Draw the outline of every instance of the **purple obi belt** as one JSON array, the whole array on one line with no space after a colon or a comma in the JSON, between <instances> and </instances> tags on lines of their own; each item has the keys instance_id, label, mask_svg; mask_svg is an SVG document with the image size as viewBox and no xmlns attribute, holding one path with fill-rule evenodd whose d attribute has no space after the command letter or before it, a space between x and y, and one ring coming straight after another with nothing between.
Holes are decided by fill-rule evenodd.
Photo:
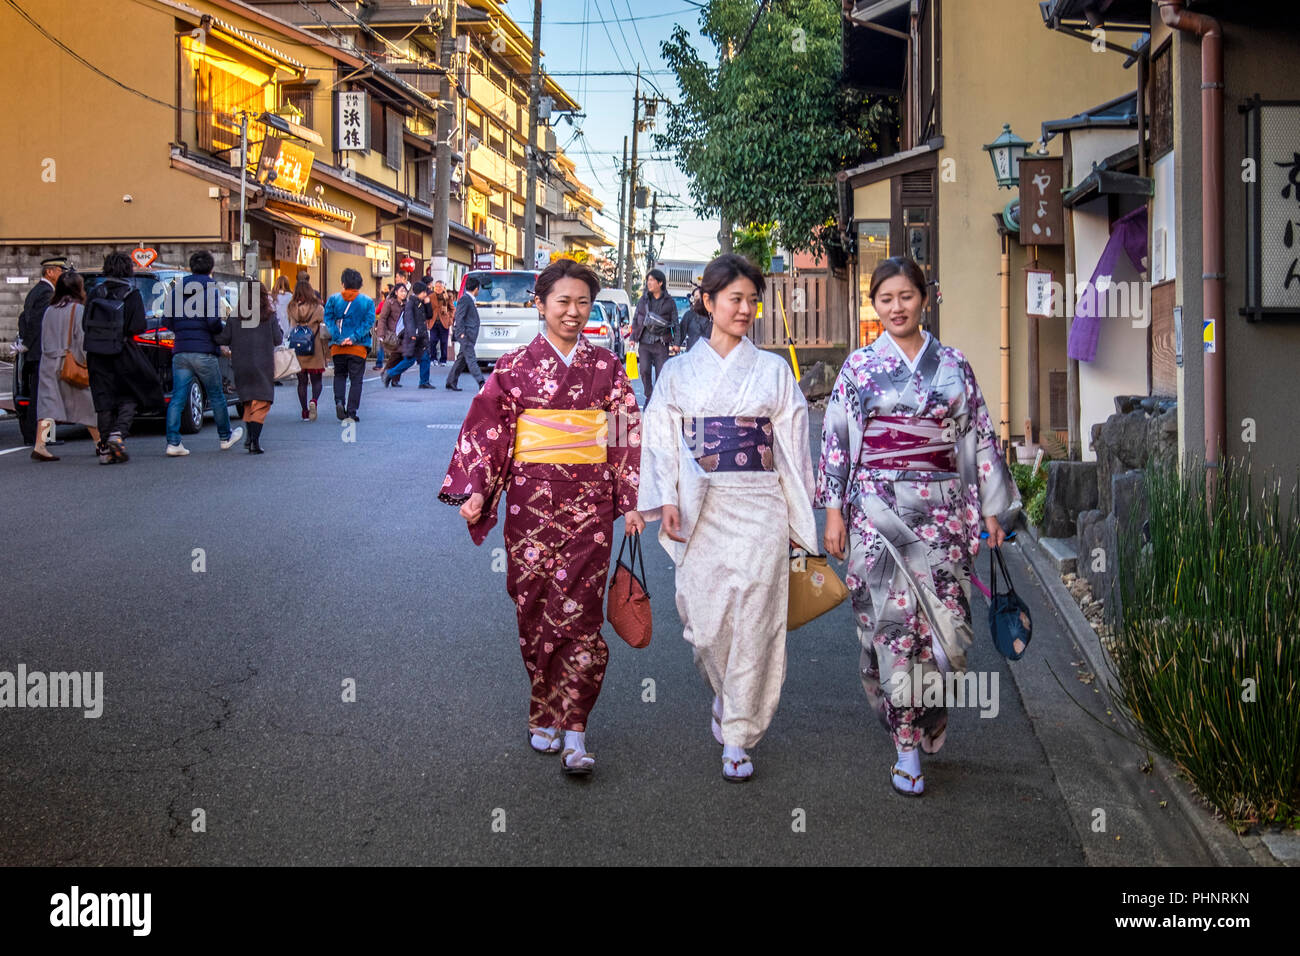
<instances>
[{"instance_id":1,"label":"purple obi belt","mask_svg":"<svg viewBox=\"0 0 1300 956\"><path fill-rule=\"evenodd\" d=\"M940 421L904 416L878 416L869 420L864 433L860 461L866 467L886 470L955 472L957 467L954 438L955 428L951 420Z\"/></svg>"},{"instance_id":2,"label":"purple obi belt","mask_svg":"<svg viewBox=\"0 0 1300 956\"><path fill-rule=\"evenodd\" d=\"M773 428L768 417L683 417L683 434L692 455L703 470L710 472L774 471Z\"/></svg>"}]
</instances>

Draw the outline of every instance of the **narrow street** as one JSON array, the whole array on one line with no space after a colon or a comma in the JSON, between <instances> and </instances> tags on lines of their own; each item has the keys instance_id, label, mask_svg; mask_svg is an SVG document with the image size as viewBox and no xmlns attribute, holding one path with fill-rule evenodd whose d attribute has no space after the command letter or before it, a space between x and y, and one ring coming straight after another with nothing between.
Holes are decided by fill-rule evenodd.
<instances>
[{"instance_id":1,"label":"narrow street","mask_svg":"<svg viewBox=\"0 0 1300 956\"><path fill-rule=\"evenodd\" d=\"M973 670L997 680L996 717L955 708L944 751L925 762L927 797L907 802L891 793L892 745L868 709L857 675L858 648L848 604L790 635L788 676L776 721L754 754L758 775L747 787L725 784L708 724L709 697L680 635L671 565L656 541L647 554L656 635L649 649L634 652L608 630L612 660L588 738L599 760L594 780L562 779L556 758L532 754L525 740L527 686L503 575L492 568L501 530L475 549L455 511L434 499L470 394L385 390L367 383L355 444L346 444L333 420L300 423L290 388L280 389L267 424L264 457L219 451L210 420L184 460L166 459L160 425L141 426L126 466L100 467L88 440L67 428L61 463L37 466L24 454L0 455L12 539L46 541L7 567L6 666L103 672L103 716L91 720L72 710L9 710L0 747L4 800L0 802L0 864L820 864L845 865L1207 863L1191 832L1163 823L1149 786L1121 806L1119 794L1141 774L1121 761L1106 778L1093 776L1106 733L1064 696L1048 665L1093 712L1106 717L1069 664L1077 660L1013 545L1012 572L1037 622L1032 653L1009 666L988 641L985 602L975 593ZM1118 807L1106 835L1088 831L1093 806ZM16 424L0 420L0 452L18 444ZM343 702L343 681L355 680L355 702ZM196 808L205 812L206 832L192 832ZM814 456L821 420L812 416Z\"/></svg>"}]
</instances>

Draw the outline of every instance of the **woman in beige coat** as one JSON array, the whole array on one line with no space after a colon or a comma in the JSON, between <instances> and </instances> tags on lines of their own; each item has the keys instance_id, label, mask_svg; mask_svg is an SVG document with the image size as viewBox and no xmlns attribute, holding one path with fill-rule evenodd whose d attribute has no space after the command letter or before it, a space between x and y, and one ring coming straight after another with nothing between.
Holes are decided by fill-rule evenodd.
<instances>
[{"instance_id":1,"label":"woman in beige coat","mask_svg":"<svg viewBox=\"0 0 1300 956\"><path fill-rule=\"evenodd\" d=\"M299 325L308 327L314 335L314 351L309 355L298 355L300 370L297 375L297 385L302 421L315 421L317 417L317 403L323 388L323 373L326 366L326 348L320 334L324 309L308 279L300 279L292 299L286 307L286 314L291 330ZM308 382L311 386L311 399L308 399Z\"/></svg>"},{"instance_id":2,"label":"woman in beige coat","mask_svg":"<svg viewBox=\"0 0 1300 956\"><path fill-rule=\"evenodd\" d=\"M98 447L99 441L96 413L89 388L78 388L61 379L59 373L66 353L71 352L75 360L84 366L86 361L83 345L82 319L85 301L84 282L78 273L67 271L58 279L51 303L45 312L42 321L40 378L37 393L38 429L32 459L41 462L58 461L59 457L47 452L46 443L56 421L85 425Z\"/></svg>"}]
</instances>

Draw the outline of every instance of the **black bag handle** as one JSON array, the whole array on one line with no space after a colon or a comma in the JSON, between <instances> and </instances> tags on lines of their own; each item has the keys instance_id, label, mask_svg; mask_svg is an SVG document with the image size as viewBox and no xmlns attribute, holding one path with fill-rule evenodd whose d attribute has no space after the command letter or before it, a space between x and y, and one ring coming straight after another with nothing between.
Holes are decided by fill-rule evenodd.
<instances>
[{"instance_id":1,"label":"black bag handle","mask_svg":"<svg viewBox=\"0 0 1300 956\"><path fill-rule=\"evenodd\" d=\"M1002 575L1006 582L1008 595L1014 595L1015 593L1011 578L1007 570L1004 558L999 547L990 547L990 584L994 597L999 596L998 575L994 565L994 557L995 555Z\"/></svg>"},{"instance_id":2,"label":"black bag handle","mask_svg":"<svg viewBox=\"0 0 1300 956\"><path fill-rule=\"evenodd\" d=\"M640 534L633 535L625 532L616 564L621 566L624 552L631 538L631 552L626 566L631 574L640 583L647 598L651 597L648 589ZM636 566L640 562L640 575L637 574ZM630 589L627 600L631 601L631 594Z\"/></svg>"}]
</instances>

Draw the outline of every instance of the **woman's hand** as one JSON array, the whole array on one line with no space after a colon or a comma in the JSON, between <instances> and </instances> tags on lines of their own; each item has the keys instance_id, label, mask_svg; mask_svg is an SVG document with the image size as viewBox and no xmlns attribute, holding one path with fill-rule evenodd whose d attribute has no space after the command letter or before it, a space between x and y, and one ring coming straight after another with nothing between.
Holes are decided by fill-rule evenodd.
<instances>
[{"instance_id":1,"label":"woman's hand","mask_svg":"<svg viewBox=\"0 0 1300 956\"><path fill-rule=\"evenodd\" d=\"M625 526L625 532L639 535L646 527L646 523L639 511L633 510L624 514Z\"/></svg>"},{"instance_id":2,"label":"woman's hand","mask_svg":"<svg viewBox=\"0 0 1300 956\"><path fill-rule=\"evenodd\" d=\"M480 520L485 499L483 493L473 493L467 501L463 503L459 511L460 515L470 524L474 524Z\"/></svg>"},{"instance_id":3,"label":"woman's hand","mask_svg":"<svg viewBox=\"0 0 1300 956\"><path fill-rule=\"evenodd\" d=\"M827 509L827 515L823 541L826 551L840 560L844 560L847 544L847 532L842 513L837 509Z\"/></svg>"},{"instance_id":4,"label":"woman's hand","mask_svg":"<svg viewBox=\"0 0 1300 956\"><path fill-rule=\"evenodd\" d=\"M672 540L683 543L687 540L681 536L681 522L680 513L677 507L673 505L663 505L662 510L662 520L664 530Z\"/></svg>"},{"instance_id":5,"label":"woman's hand","mask_svg":"<svg viewBox=\"0 0 1300 956\"><path fill-rule=\"evenodd\" d=\"M990 548L1000 548L1006 537L1006 535L996 516L989 516L984 519L985 525L989 536L988 540Z\"/></svg>"}]
</instances>

